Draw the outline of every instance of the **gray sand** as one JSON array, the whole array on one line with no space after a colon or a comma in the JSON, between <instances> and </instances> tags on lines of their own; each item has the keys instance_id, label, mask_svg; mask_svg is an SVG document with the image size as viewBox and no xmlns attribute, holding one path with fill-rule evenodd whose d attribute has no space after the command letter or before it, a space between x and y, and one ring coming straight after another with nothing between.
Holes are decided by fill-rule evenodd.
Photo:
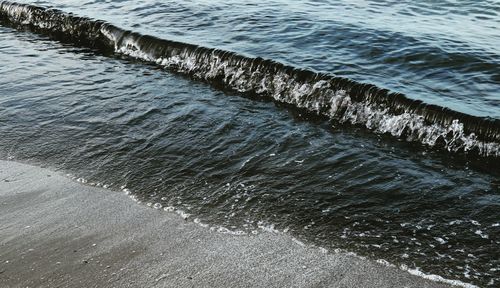
<instances>
[{"instance_id":1,"label":"gray sand","mask_svg":"<svg viewBox=\"0 0 500 288\"><path fill-rule=\"evenodd\" d=\"M237 236L218 233L183 219L175 214L153 209L132 201L122 193L81 185L53 171L13 162L0 161L0 287L399 287L451 287L447 284L430 281L410 274L404 271L348 255L335 253L323 253L317 248L298 245L290 236L272 233L263 233L251 236Z\"/></svg>"}]
</instances>

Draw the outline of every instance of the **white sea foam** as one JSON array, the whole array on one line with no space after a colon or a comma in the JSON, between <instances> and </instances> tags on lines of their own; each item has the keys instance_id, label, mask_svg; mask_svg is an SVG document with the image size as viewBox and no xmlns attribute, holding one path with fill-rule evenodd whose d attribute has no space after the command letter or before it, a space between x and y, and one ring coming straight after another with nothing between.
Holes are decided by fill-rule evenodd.
<instances>
[{"instance_id":1,"label":"white sea foam","mask_svg":"<svg viewBox=\"0 0 500 288\"><path fill-rule=\"evenodd\" d=\"M175 212L185 220L189 218L192 215L190 214L185 212L185 211L177 209Z\"/></svg>"},{"instance_id":2,"label":"white sea foam","mask_svg":"<svg viewBox=\"0 0 500 288\"><path fill-rule=\"evenodd\" d=\"M318 247L319 251L324 254L327 254L329 252L328 249L322 247Z\"/></svg>"},{"instance_id":3,"label":"white sea foam","mask_svg":"<svg viewBox=\"0 0 500 288\"><path fill-rule=\"evenodd\" d=\"M424 273L418 268L411 269L405 265L401 265L399 268L413 275L434 281L453 285L466 288L477 288L477 286L457 280L450 280L438 275ZM239 230L232 230L222 226L211 226L201 222L199 218L194 218L192 222L204 228L207 228L214 232L236 236L249 235L245 231ZM162 209L167 212L174 212L186 221L191 215L182 210L177 209L173 206L168 206L164 207L159 203L153 203L149 202L145 205L157 209ZM282 231L276 229L274 224L267 224L262 221L257 221L257 227L263 232L272 233L276 234L289 232L287 227ZM331 252L339 254L343 254L358 258L365 261L368 261L367 257L361 256L356 253L336 248ZM122 185L121 189L133 200L140 203L137 195L133 194L129 189ZM382 265L390 267L396 267L395 265L384 259L377 259L376 262ZM298 245L302 247L310 246L294 237L290 239ZM487 239L488 235L483 233L480 229L474 232L481 237ZM71 177L76 181L83 184L88 182L83 178ZM442 244L446 244L445 240L439 237L435 237L435 240ZM449 225L454 225L464 222L460 220L450 221ZM329 251L322 247L317 247L321 253L328 253ZM472 220L471 223L476 226L481 226L477 221ZM465 269L464 276L470 277L468 269ZM490 226L495 227L500 226L500 223L495 223ZM408 254L403 254L401 258L409 258ZM341 237L346 235L349 229L346 229ZM250 234L258 234L258 231L254 230ZM400 226L405 227L410 223L404 223ZM493 280L487 285L493 285L494 281ZM248 220L249 224L255 221ZM421 245L418 241L414 243ZM414 242L417 239L411 238ZM374 245L379 247L381 245ZM231 185L227 183L229 187Z\"/></svg>"},{"instance_id":4,"label":"white sea foam","mask_svg":"<svg viewBox=\"0 0 500 288\"><path fill-rule=\"evenodd\" d=\"M276 229L274 224L265 224L264 222L260 221L257 223L257 227L263 231L272 233L276 233L277 234L281 232L277 229Z\"/></svg>"},{"instance_id":5,"label":"white sea foam","mask_svg":"<svg viewBox=\"0 0 500 288\"><path fill-rule=\"evenodd\" d=\"M294 242L300 246L305 247L306 245L305 243L293 237L292 240Z\"/></svg>"},{"instance_id":6,"label":"white sea foam","mask_svg":"<svg viewBox=\"0 0 500 288\"><path fill-rule=\"evenodd\" d=\"M224 234L227 234L237 236L247 235L247 233L241 230L232 230L222 226L214 226L209 228L211 229L209 230Z\"/></svg>"},{"instance_id":7,"label":"white sea foam","mask_svg":"<svg viewBox=\"0 0 500 288\"><path fill-rule=\"evenodd\" d=\"M164 211L168 212L172 212L175 211L175 207L171 206L168 206L163 208L164 210Z\"/></svg>"},{"instance_id":8,"label":"white sea foam","mask_svg":"<svg viewBox=\"0 0 500 288\"><path fill-rule=\"evenodd\" d=\"M478 221L472 220L470 220L471 223L476 226L481 226L481 225Z\"/></svg>"},{"instance_id":9,"label":"white sea foam","mask_svg":"<svg viewBox=\"0 0 500 288\"><path fill-rule=\"evenodd\" d=\"M194 223L199 225L200 226L205 228L209 227L209 225L202 222L201 221L199 218L197 218L193 219L193 221Z\"/></svg>"},{"instance_id":10,"label":"white sea foam","mask_svg":"<svg viewBox=\"0 0 500 288\"><path fill-rule=\"evenodd\" d=\"M376 262L385 266L390 267L396 267L396 266L390 263L386 260L382 259L377 259Z\"/></svg>"},{"instance_id":11,"label":"white sea foam","mask_svg":"<svg viewBox=\"0 0 500 288\"><path fill-rule=\"evenodd\" d=\"M77 178L76 181L80 183L85 184L89 181L85 179L80 177L81 178Z\"/></svg>"},{"instance_id":12,"label":"white sea foam","mask_svg":"<svg viewBox=\"0 0 500 288\"><path fill-rule=\"evenodd\" d=\"M478 286L460 281L458 280L452 280L444 278L438 275L431 274L427 274L423 272L418 269L411 269L404 265L403 265L399 267L401 269L410 273L410 274L434 281L448 284L461 287L468 288L478 288Z\"/></svg>"},{"instance_id":13,"label":"white sea foam","mask_svg":"<svg viewBox=\"0 0 500 288\"><path fill-rule=\"evenodd\" d=\"M441 244L446 244L447 242L447 241L440 237L434 237L435 240Z\"/></svg>"},{"instance_id":14,"label":"white sea foam","mask_svg":"<svg viewBox=\"0 0 500 288\"><path fill-rule=\"evenodd\" d=\"M489 239L489 235L484 233L484 232L480 230L476 230L474 233L484 239Z\"/></svg>"}]
</instances>

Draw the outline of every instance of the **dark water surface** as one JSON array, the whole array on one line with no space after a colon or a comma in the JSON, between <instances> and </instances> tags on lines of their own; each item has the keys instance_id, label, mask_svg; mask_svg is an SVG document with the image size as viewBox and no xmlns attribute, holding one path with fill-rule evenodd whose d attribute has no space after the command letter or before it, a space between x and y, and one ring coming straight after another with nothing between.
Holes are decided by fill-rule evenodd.
<instances>
[{"instance_id":1,"label":"dark water surface","mask_svg":"<svg viewBox=\"0 0 500 288\"><path fill-rule=\"evenodd\" d=\"M304 241L327 248L340 248L373 258L478 285L496 287L500 282L500 170L495 158L485 159L444 152L351 125L340 125L322 118L303 115L301 111L285 105L219 90L204 83L164 71L155 66L121 56L108 57L99 52L53 41L44 36L0 26L0 157L46 165L82 177L88 183L100 183L116 190L127 188L138 198L157 207L173 206L207 223L250 234L264 228L285 231ZM195 2L115 1L36 1L79 14L100 18L133 30L162 37L274 59L287 64L333 73L405 93L409 96L474 115L500 118L499 3L484 1L438 4L408 4L362 1L355 3L311 1L299 4L280 2L252 3L200 1Z\"/></svg>"}]
</instances>

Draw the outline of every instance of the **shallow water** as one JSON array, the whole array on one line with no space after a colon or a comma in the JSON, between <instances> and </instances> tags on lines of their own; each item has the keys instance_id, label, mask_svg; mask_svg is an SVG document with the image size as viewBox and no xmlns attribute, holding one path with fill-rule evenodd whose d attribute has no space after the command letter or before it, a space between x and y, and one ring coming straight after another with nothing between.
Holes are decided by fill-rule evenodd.
<instances>
[{"instance_id":1,"label":"shallow water","mask_svg":"<svg viewBox=\"0 0 500 288\"><path fill-rule=\"evenodd\" d=\"M45 37L0 26L0 136L0 157L33 162L69 172L90 182L106 184L117 190L125 186L146 203L177 207L205 222L251 233L261 226L287 231L299 239L328 248L341 248L377 259L381 258L448 278L493 287L500 282L500 194L498 165L480 163L490 160L448 153L371 132L361 127L344 125L308 115L289 106L221 91L204 83L164 71L155 66L121 56L107 57L98 52L53 41ZM355 5L323 3L294 5L277 2L256 5L200 3L194 4L171 2L160 5L150 1L92 2L82 5L72 1L61 1L57 6L79 14L92 16L148 34L270 58L296 66L331 72L405 93L411 96L476 115L499 118L498 75L498 39L494 30L498 8L495 3L473 2L459 6L432 7L391 4L375 6L370 2L361 2ZM468 24L460 32L450 32L457 21ZM336 13L326 13L324 7L333 7Z\"/></svg>"}]
</instances>

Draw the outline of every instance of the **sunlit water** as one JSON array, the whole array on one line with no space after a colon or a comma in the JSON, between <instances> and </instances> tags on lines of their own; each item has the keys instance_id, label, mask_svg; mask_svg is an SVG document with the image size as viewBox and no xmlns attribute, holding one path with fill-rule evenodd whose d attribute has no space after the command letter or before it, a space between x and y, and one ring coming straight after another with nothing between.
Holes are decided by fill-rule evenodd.
<instances>
[{"instance_id":1,"label":"sunlit water","mask_svg":"<svg viewBox=\"0 0 500 288\"><path fill-rule=\"evenodd\" d=\"M383 259L447 278L493 287L500 284L500 194L498 165L481 165L482 160L442 152L348 125L341 125L303 115L293 108L217 90L204 83L189 79L128 58L108 57L92 51L59 43L31 33L0 26L0 157L46 165L83 178L88 183L102 183L115 190L128 189L142 201L164 207L174 206L207 223L252 234L261 226L285 231L306 242L328 248L341 248L375 259ZM277 60L300 67L329 72L405 93L409 96L475 115L500 118L498 4L486 2L423 4L366 2L350 3L308 2L296 4L277 1L266 3L213 2L96 1L85 3L74 1L36 1L79 14L104 19L135 31Z\"/></svg>"}]
</instances>

